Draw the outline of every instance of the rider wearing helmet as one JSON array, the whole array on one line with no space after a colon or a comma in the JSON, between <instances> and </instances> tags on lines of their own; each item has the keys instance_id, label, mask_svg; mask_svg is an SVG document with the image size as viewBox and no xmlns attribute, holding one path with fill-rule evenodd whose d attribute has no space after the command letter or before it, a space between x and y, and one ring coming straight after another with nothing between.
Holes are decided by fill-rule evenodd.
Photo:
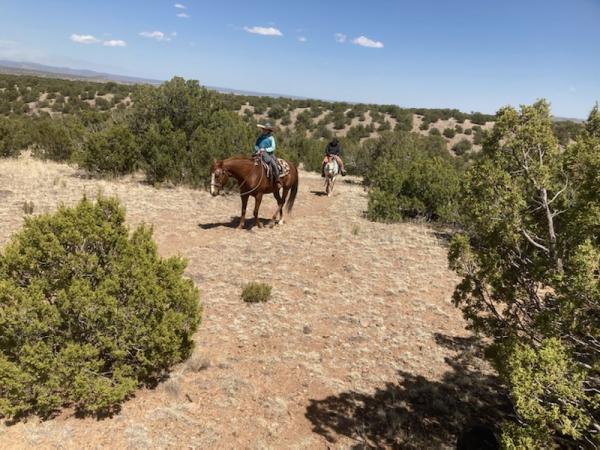
<instances>
[{"instance_id":1,"label":"rider wearing helmet","mask_svg":"<svg viewBox=\"0 0 600 450\"><path fill-rule=\"evenodd\" d=\"M275 137L272 135L273 129L272 125L268 122L263 125L261 124L257 125L261 130L261 134L257 137L255 145L254 155L260 155L265 163L269 164L272 170L273 177L278 189L281 188L281 183L279 175L279 166L274 154L276 147Z\"/></svg>"},{"instance_id":2,"label":"rider wearing helmet","mask_svg":"<svg viewBox=\"0 0 600 450\"><path fill-rule=\"evenodd\" d=\"M337 162L340 168L342 176L346 175L345 167L343 162L341 158L341 154L342 150L341 145L338 139L335 136L327 145L325 151L326 156L325 157L322 164L322 177L325 177L324 170L326 165L330 157L333 157Z\"/></svg>"}]
</instances>

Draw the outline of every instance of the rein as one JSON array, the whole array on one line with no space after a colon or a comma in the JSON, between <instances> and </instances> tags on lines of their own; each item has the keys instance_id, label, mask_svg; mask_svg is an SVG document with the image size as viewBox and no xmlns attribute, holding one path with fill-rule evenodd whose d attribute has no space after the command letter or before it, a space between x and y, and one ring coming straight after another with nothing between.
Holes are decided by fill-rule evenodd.
<instances>
[{"instance_id":1,"label":"rein","mask_svg":"<svg viewBox=\"0 0 600 450\"><path fill-rule=\"evenodd\" d=\"M256 186L248 191L243 193L240 193L241 196L247 195L253 192L259 188L264 178L264 171L260 162L258 166L260 168L261 174L260 180ZM216 182L214 174L213 174L211 178L211 189L218 186L219 190L223 190L223 184L219 183ZM245 178L242 183L239 185L240 189L247 181Z\"/></svg>"},{"instance_id":2,"label":"rein","mask_svg":"<svg viewBox=\"0 0 600 450\"><path fill-rule=\"evenodd\" d=\"M261 163L260 162L258 166L260 169L261 173L261 177L257 185L252 189L246 192L242 193L239 194L242 196L247 195L251 193L260 187L261 184L264 177L264 170ZM241 188L246 182L245 178L244 180L240 185L239 187Z\"/></svg>"}]
</instances>

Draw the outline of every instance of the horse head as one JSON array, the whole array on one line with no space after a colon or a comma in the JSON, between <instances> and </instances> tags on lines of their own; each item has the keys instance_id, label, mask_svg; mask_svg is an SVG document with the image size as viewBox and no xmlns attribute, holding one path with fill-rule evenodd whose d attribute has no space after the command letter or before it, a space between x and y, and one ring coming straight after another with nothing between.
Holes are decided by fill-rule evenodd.
<instances>
[{"instance_id":1,"label":"horse head","mask_svg":"<svg viewBox=\"0 0 600 450\"><path fill-rule=\"evenodd\" d=\"M223 167L223 161L215 159L212 164L210 169L211 177L210 191L211 195L215 196L219 195L219 194L228 180L229 176L229 172Z\"/></svg>"}]
</instances>

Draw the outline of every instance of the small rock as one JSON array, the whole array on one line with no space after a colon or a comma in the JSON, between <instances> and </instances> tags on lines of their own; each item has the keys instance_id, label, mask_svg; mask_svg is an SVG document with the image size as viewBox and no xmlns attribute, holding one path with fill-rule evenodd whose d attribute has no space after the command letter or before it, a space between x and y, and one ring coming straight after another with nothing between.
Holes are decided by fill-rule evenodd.
<instances>
[{"instance_id":1,"label":"small rock","mask_svg":"<svg viewBox=\"0 0 600 450\"><path fill-rule=\"evenodd\" d=\"M312 327L308 326L310 325L305 325L303 328L303 333L306 334L311 334L312 332Z\"/></svg>"}]
</instances>

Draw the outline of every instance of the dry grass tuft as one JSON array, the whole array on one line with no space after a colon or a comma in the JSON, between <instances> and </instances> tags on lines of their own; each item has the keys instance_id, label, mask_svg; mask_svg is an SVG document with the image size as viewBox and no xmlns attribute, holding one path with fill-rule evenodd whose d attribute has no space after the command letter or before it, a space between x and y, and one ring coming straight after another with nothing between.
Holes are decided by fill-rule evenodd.
<instances>
[{"instance_id":1,"label":"dry grass tuft","mask_svg":"<svg viewBox=\"0 0 600 450\"><path fill-rule=\"evenodd\" d=\"M172 375L169 379L164 382L163 383L162 387L164 391L168 395L173 398L179 398L182 392L181 379L179 375Z\"/></svg>"},{"instance_id":2,"label":"dry grass tuft","mask_svg":"<svg viewBox=\"0 0 600 450\"><path fill-rule=\"evenodd\" d=\"M243 287L241 295L242 300L247 303L263 303L268 301L271 295L272 288L273 287L265 283L252 282L247 284Z\"/></svg>"},{"instance_id":3,"label":"dry grass tuft","mask_svg":"<svg viewBox=\"0 0 600 450\"><path fill-rule=\"evenodd\" d=\"M211 367L210 361L203 356L195 354L185 364L185 370L187 370L196 373L207 369Z\"/></svg>"}]
</instances>

